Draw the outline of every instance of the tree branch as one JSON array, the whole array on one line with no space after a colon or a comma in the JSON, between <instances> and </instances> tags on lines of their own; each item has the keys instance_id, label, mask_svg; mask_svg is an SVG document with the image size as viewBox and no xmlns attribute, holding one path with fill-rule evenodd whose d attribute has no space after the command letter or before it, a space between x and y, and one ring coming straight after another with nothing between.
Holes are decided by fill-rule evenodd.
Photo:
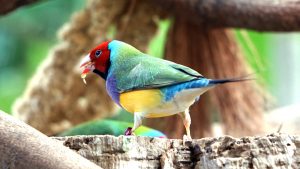
<instances>
[{"instance_id":1,"label":"tree branch","mask_svg":"<svg viewBox=\"0 0 300 169\"><path fill-rule=\"evenodd\" d=\"M67 169L65 168L80 169L90 168L93 169L97 169L101 168L89 161L85 159L71 150L58 143L59 142L48 137L22 122L17 120L10 116L0 111L0 168L13 168L18 169L29 168L33 169L37 168L50 169Z\"/></svg>"},{"instance_id":2,"label":"tree branch","mask_svg":"<svg viewBox=\"0 0 300 169\"><path fill-rule=\"evenodd\" d=\"M4 0L0 0L0 5L1 3L0 10L0 15L3 15L8 13L22 6L30 4L39 1L37 0L8 0L10 1Z\"/></svg>"},{"instance_id":3,"label":"tree branch","mask_svg":"<svg viewBox=\"0 0 300 169\"><path fill-rule=\"evenodd\" d=\"M300 30L300 0L263 0L193 0L154 0L153 2L158 6L162 7L167 11L171 11L177 16L182 16L191 21L198 24L208 24L215 27L224 27L245 28L260 31L296 31Z\"/></svg>"},{"instance_id":4,"label":"tree branch","mask_svg":"<svg viewBox=\"0 0 300 169\"><path fill-rule=\"evenodd\" d=\"M115 136L85 136L63 137L58 138L62 143L103 168L112 168L116 169L125 168L185 168L218 169L229 168L233 169L246 168L299 168L300 160L300 137L277 133L272 135L257 137L253 137L235 138L227 136L216 138L210 138L196 139L191 142L187 142L183 144L182 140L176 139L166 139L145 137L125 136L113 137Z\"/></svg>"}]
</instances>

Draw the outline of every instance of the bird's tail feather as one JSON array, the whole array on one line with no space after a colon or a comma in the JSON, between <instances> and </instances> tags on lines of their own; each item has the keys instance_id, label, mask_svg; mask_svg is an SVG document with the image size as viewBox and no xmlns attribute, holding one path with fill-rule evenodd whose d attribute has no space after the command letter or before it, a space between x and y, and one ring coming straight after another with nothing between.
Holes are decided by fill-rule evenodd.
<instances>
[{"instance_id":1,"label":"bird's tail feather","mask_svg":"<svg viewBox=\"0 0 300 169\"><path fill-rule=\"evenodd\" d=\"M210 85L214 85L226 83L236 82L247 81L251 80L255 80L255 78L251 77L250 76L252 75L249 75L245 76L236 78L232 78L220 79L210 79L209 82Z\"/></svg>"}]
</instances>

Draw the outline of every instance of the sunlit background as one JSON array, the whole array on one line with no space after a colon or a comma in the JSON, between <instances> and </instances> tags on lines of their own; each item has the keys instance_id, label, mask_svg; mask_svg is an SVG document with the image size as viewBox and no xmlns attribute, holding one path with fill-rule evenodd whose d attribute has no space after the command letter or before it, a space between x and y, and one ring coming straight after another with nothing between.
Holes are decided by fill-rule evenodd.
<instances>
[{"instance_id":1,"label":"sunlit background","mask_svg":"<svg viewBox=\"0 0 300 169\"><path fill-rule=\"evenodd\" d=\"M28 81L37 68L39 64L47 55L48 50L58 41L56 35L57 31L70 17L72 13L84 7L86 1L78 0L52 0L28 6L14 11L6 15L0 17L0 23L0 109L6 112L11 112L11 107L15 99L22 94ZM275 97L275 108L280 107L300 104L300 80L299 76L300 72L300 68L298 64L300 63L300 33L261 33L243 30L236 30L236 36L250 65L254 68L256 74L261 77L261 82L265 84L266 88ZM149 52L154 55L162 55L163 49L164 35L166 34L170 21L162 21L160 24L161 32L158 38L152 42L149 48Z\"/></svg>"}]
</instances>

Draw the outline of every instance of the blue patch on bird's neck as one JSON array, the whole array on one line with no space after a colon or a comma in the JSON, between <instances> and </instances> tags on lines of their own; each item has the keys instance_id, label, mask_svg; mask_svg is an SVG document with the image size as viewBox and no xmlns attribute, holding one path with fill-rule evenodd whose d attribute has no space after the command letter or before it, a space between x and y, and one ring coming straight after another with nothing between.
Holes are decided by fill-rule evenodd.
<instances>
[{"instance_id":1,"label":"blue patch on bird's neck","mask_svg":"<svg viewBox=\"0 0 300 169\"><path fill-rule=\"evenodd\" d=\"M111 63L115 63L118 59L122 60L122 59L139 55L143 54L139 51L139 50L132 46L124 42L116 40L112 40L108 45L108 49L110 50L110 59Z\"/></svg>"},{"instance_id":2,"label":"blue patch on bird's neck","mask_svg":"<svg viewBox=\"0 0 300 169\"><path fill-rule=\"evenodd\" d=\"M117 54L122 47L122 45L126 44L125 43L117 40L115 40L111 41L108 45L108 49L110 50L110 61L113 62L116 58L118 56Z\"/></svg>"},{"instance_id":3,"label":"blue patch on bird's neck","mask_svg":"<svg viewBox=\"0 0 300 169\"><path fill-rule=\"evenodd\" d=\"M119 48L122 42L115 40L111 41L108 45L108 49L111 51L116 49Z\"/></svg>"}]
</instances>

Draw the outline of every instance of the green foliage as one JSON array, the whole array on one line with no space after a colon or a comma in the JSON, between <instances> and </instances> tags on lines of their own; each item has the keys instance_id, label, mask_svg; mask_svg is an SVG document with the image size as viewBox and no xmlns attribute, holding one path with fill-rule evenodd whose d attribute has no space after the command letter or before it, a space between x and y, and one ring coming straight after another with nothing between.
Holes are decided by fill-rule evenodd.
<instances>
[{"instance_id":1,"label":"green foliage","mask_svg":"<svg viewBox=\"0 0 300 169\"><path fill-rule=\"evenodd\" d=\"M272 59L271 52L274 45L272 42L272 37L274 37L274 34L268 33L261 33L252 31L240 30L236 30L236 37L241 47L243 53L251 67L253 68L258 77L260 77L260 81L261 79L265 79L261 81L267 83L267 85L270 85L272 78L272 73L270 70L270 62Z\"/></svg>"},{"instance_id":2,"label":"green foliage","mask_svg":"<svg viewBox=\"0 0 300 169\"><path fill-rule=\"evenodd\" d=\"M134 118L132 113L130 113L123 109L122 109L116 113L116 115L108 119L112 120L121 121L132 122Z\"/></svg>"},{"instance_id":3,"label":"green foliage","mask_svg":"<svg viewBox=\"0 0 300 169\"><path fill-rule=\"evenodd\" d=\"M48 56L47 55L49 48L50 47L54 44L53 43L46 41L42 39L35 39L33 40L28 42L25 47L29 50L27 50L25 51L25 55L26 61L25 59L26 69L26 75L27 73L30 77L31 76L42 61L44 58L44 56Z\"/></svg>"},{"instance_id":4,"label":"green foliage","mask_svg":"<svg viewBox=\"0 0 300 169\"><path fill-rule=\"evenodd\" d=\"M78 10L84 6L85 1L79 0L54 0L50 1L43 1L14 11L7 15L0 17L0 48L1 52L0 59L0 109L6 112L10 112L11 107L15 99L22 94L26 86L28 80L37 68L40 63L46 56L48 51L56 42L56 32L70 17L73 12Z\"/></svg>"},{"instance_id":5,"label":"green foliage","mask_svg":"<svg viewBox=\"0 0 300 169\"><path fill-rule=\"evenodd\" d=\"M171 23L171 21L170 19L167 19L158 21L157 22L159 30L156 35L152 40L149 45L149 49L148 49L147 53L153 56L159 57L162 58L164 54L165 50L165 45L167 38L168 31L170 27Z\"/></svg>"},{"instance_id":6,"label":"green foliage","mask_svg":"<svg viewBox=\"0 0 300 169\"><path fill-rule=\"evenodd\" d=\"M58 135L60 136L64 136L85 135L106 135L104 134L118 136L123 135L126 129L133 126L133 123L123 122L124 121L108 120L94 120L96 121L92 121L78 125L73 128L66 131ZM140 126L134 133L139 136L158 137L165 137L165 135L159 131L143 126Z\"/></svg>"}]
</instances>

